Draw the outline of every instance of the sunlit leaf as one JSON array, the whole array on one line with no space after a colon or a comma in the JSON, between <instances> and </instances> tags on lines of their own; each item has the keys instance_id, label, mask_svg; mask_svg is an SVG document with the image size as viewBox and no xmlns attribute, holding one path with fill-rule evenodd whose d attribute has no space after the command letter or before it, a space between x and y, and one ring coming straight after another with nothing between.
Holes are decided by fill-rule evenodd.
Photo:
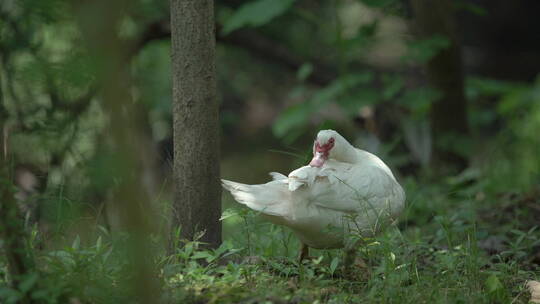
<instances>
[{"instance_id":1,"label":"sunlit leaf","mask_svg":"<svg viewBox=\"0 0 540 304\"><path fill-rule=\"evenodd\" d=\"M506 293L506 290L504 286L498 277L494 273L487 278L485 282L486 290L490 297L494 300L502 301L505 297Z\"/></svg>"},{"instance_id":2,"label":"sunlit leaf","mask_svg":"<svg viewBox=\"0 0 540 304\"><path fill-rule=\"evenodd\" d=\"M222 221L228 218L239 215L238 212L238 210L231 208L224 210L219 220Z\"/></svg>"}]
</instances>

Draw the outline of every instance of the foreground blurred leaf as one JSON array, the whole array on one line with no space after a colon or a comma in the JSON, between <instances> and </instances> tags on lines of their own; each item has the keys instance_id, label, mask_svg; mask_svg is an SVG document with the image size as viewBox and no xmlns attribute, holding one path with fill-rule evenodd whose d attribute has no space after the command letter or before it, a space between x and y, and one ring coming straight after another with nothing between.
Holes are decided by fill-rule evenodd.
<instances>
[{"instance_id":1,"label":"foreground blurred leaf","mask_svg":"<svg viewBox=\"0 0 540 304\"><path fill-rule=\"evenodd\" d=\"M487 278L485 282L486 290L490 296L493 301L499 301L503 302L505 301L501 301L506 298L506 290L499 278L495 275L493 274Z\"/></svg>"},{"instance_id":2,"label":"foreground blurred leaf","mask_svg":"<svg viewBox=\"0 0 540 304\"><path fill-rule=\"evenodd\" d=\"M255 0L257 1L252 1L243 5L224 23L223 33L227 34L242 27L249 26L255 27L263 25L269 22L273 19L281 15L289 9L296 0Z\"/></svg>"}]
</instances>

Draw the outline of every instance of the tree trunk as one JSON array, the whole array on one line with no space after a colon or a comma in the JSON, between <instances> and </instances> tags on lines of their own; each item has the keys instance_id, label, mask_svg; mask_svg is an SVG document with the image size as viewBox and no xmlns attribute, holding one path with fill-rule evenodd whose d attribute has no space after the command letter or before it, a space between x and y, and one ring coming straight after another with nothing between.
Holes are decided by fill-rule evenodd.
<instances>
[{"instance_id":1,"label":"tree trunk","mask_svg":"<svg viewBox=\"0 0 540 304\"><path fill-rule=\"evenodd\" d=\"M431 109L431 124L434 146L434 164L450 164L462 170L467 164L466 159L448 146L448 142L458 143L457 138L468 135L467 104L464 89L464 80L462 63L461 48L457 36L453 19L454 13L453 0L411 0L414 16L415 29L421 37L430 38L436 35L441 35L448 39L450 43L448 47L438 52L427 64L427 75L430 85L442 93L442 97L434 102Z\"/></svg>"},{"instance_id":2,"label":"tree trunk","mask_svg":"<svg viewBox=\"0 0 540 304\"><path fill-rule=\"evenodd\" d=\"M120 226L128 232L126 259L132 272L125 278L131 283L130 290L137 303L156 303L160 296L161 288L156 265L156 251L152 243L151 235L154 230L157 216L152 204L152 200L143 181L147 163L152 156L148 149L149 143L144 130L146 112L141 104L133 101L129 60L131 46L119 37L113 29L118 28L129 9L130 0L117 1L94 0L81 2L75 7L77 19L84 38L89 44L89 50L98 65L98 84L101 89L101 106L108 118L107 138L102 142L104 157L109 159L110 163L102 174L114 175L114 182L111 186L112 198L107 204L119 211Z\"/></svg>"},{"instance_id":3,"label":"tree trunk","mask_svg":"<svg viewBox=\"0 0 540 304\"><path fill-rule=\"evenodd\" d=\"M174 174L175 194L173 206L173 228L181 227L181 237L194 240L198 232L205 231L204 235L200 240L207 243L212 247L217 247L221 242L221 226L219 220L221 212L221 193L219 163L219 132L218 107L216 96L215 63L215 28L213 0L171 0L171 19L173 82L174 150Z\"/></svg>"}]
</instances>

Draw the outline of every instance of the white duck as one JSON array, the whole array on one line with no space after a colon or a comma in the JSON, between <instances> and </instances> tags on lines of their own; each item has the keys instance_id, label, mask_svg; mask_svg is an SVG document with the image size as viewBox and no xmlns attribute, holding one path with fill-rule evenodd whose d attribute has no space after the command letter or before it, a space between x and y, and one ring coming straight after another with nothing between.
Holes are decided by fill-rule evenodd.
<instances>
[{"instance_id":1,"label":"white duck","mask_svg":"<svg viewBox=\"0 0 540 304\"><path fill-rule=\"evenodd\" d=\"M372 236L401 213L404 206L405 194L390 170L381 159L371 153L355 148L337 132L333 130L322 130L318 134L313 147L313 158L308 166L304 166L291 172L288 177L279 173L272 172L273 181L257 185L247 185L222 179L224 189L229 191L238 202L258 211L273 223L287 226L296 234L303 244L300 256L300 260L307 256L309 247L320 249L344 248L346 244L347 235L352 232L365 236Z\"/></svg>"}]
</instances>

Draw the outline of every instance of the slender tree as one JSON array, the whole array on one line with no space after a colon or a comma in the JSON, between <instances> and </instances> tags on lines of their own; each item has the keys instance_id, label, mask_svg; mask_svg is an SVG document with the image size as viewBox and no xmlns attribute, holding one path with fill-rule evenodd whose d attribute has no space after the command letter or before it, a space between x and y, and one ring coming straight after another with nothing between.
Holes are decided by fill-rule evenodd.
<instances>
[{"instance_id":1,"label":"slender tree","mask_svg":"<svg viewBox=\"0 0 540 304\"><path fill-rule=\"evenodd\" d=\"M219 221L221 210L220 198L221 194L219 163L219 135L218 106L216 96L215 63L215 25L213 0L171 0L171 28L173 79L174 153L174 174L175 194L173 208L173 227L179 227L183 238L192 239L201 231L206 232L200 240L207 243L212 247L217 247L221 242L221 227Z\"/></svg>"},{"instance_id":2,"label":"slender tree","mask_svg":"<svg viewBox=\"0 0 540 304\"><path fill-rule=\"evenodd\" d=\"M439 163L447 163L462 168L466 166L466 160L454 151L450 151L447 147L441 147L438 143L450 136L468 135L467 109L467 103L464 90L464 81L461 48L455 28L454 17L453 0L412 0L411 4L414 12L414 23L415 29L421 37L430 38L436 35L443 36L449 40L449 46L438 53L426 64L428 82L442 93L441 98L435 101L431 109L431 126L434 139L434 162Z\"/></svg>"},{"instance_id":3,"label":"slender tree","mask_svg":"<svg viewBox=\"0 0 540 304\"><path fill-rule=\"evenodd\" d=\"M151 158L144 129L145 112L140 103L135 102L131 93L131 75L129 61L131 53L130 45L119 36L117 32L109 29L118 28L125 15L131 9L129 0L108 1L104 0L94 0L81 3L75 7L78 24L83 36L88 43L88 49L98 66L97 84L100 89L100 104L108 118L108 141L102 142L104 155L112 161L104 174L114 175L115 181L111 188L112 199L107 207L118 210L120 227L130 235L127 241L126 260L133 273L125 277L131 285L132 296L140 303L159 303L160 283L155 266L155 251L152 245L151 238L156 216L153 209L152 200L143 181L145 163Z\"/></svg>"}]
</instances>

